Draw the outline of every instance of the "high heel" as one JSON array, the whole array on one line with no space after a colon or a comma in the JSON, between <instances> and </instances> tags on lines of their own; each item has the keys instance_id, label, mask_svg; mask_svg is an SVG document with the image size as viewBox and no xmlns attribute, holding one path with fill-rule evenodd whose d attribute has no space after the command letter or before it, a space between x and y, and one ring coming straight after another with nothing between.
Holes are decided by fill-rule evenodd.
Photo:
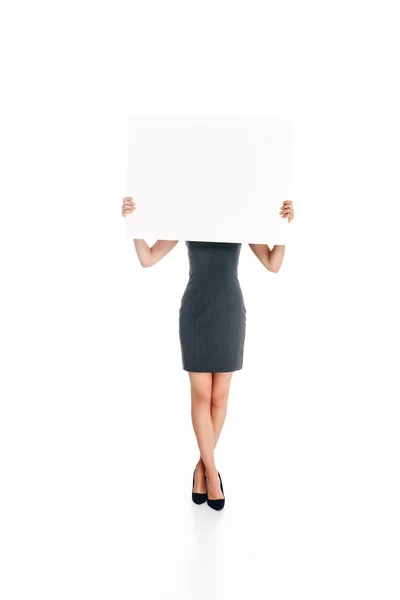
<instances>
[{"instance_id":1,"label":"high heel","mask_svg":"<svg viewBox=\"0 0 400 600\"><path fill-rule=\"evenodd\" d=\"M225 498L222 481L221 477L219 472L218 471L218 475L220 482L221 491L224 496L222 499L209 499L207 494L207 502L208 506L209 506L215 510L220 510L224 508L225 502Z\"/></svg>"},{"instance_id":2,"label":"high heel","mask_svg":"<svg viewBox=\"0 0 400 600\"><path fill-rule=\"evenodd\" d=\"M195 475L196 467L193 473L192 493L192 498L193 502L199 505L199 504L203 504L207 499L207 493L198 493L193 491L194 487L195 477Z\"/></svg>"}]
</instances>

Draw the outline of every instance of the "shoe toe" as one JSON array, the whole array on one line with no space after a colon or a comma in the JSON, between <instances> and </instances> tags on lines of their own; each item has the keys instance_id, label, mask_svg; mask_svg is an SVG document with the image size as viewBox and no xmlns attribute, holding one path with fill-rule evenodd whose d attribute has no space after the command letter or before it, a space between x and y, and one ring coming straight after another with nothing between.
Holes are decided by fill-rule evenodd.
<instances>
[{"instance_id":1,"label":"shoe toe","mask_svg":"<svg viewBox=\"0 0 400 600\"><path fill-rule=\"evenodd\" d=\"M207 498L207 495L202 493L200 493L192 492L192 498L193 502L197 504L201 504L205 502Z\"/></svg>"},{"instance_id":2,"label":"shoe toe","mask_svg":"<svg viewBox=\"0 0 400 600\"><path fill-rule=\"evenodd\" d=\"M220 510L223 508L224 508L225 503L225 499L214 499L216 500L207 499L208 506L209 506L215 510Z\"/></svg>"}]
</instances>

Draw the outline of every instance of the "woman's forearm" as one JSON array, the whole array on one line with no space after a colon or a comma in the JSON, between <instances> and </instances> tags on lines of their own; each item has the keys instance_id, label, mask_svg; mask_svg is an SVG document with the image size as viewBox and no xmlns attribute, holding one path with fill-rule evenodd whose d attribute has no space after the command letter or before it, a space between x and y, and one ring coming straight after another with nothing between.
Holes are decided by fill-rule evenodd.
<instances>
[{"instance_id":1,"label":"woman's forearm","mask_svg":"<svg viewBox=\"0 0 400 600\"><path fill-rule=\"evenodd\" d=\"M149 267L154 265L158 262L174 248L178 242L178 240L157 240L150 248L144 239L134 239L134 243L139 260L142 267Z\"/></svg>"},{"instance_id":2,"label":"woman's forearm","mask_svg":"<svg viewBox=\"0 0 400 600\"><path fill-rule=\"evenodd\" d=\"M267 268L272 272L278 272L282 264L285 252L285 245L274 245L273 249L269 251L268 258L268 263Z\"/></svg>"},{"instance_id":3,"label":"woman's forearm","mask_svg":"<svg viewBox=\"0 0 400 600\"><path fill-rule=\"evenodd\" d=\"M152 265L152 250L144 239L134 239L134 244L137 254L140 263L142 267L148 267Z\"/></svg>"}]
</instances>

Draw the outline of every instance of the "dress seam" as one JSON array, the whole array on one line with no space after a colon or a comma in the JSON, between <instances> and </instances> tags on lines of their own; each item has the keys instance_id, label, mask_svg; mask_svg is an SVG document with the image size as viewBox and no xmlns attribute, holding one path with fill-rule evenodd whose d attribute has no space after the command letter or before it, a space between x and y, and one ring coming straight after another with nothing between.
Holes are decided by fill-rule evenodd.
<instances>
[{"instance_id":1,"label":"dress seam","mask_svg":"<svg viewBox=\"0 0 400 600\"><path fill-rule=\"evenodd\" d=\"M196 330L197 310L197 282L195 282L195 292L194 313L193 325L194 329L194 337L193 335L194 341L194 364L197 365L197 361L196 340Z\"/></svg>"}]
</instances>

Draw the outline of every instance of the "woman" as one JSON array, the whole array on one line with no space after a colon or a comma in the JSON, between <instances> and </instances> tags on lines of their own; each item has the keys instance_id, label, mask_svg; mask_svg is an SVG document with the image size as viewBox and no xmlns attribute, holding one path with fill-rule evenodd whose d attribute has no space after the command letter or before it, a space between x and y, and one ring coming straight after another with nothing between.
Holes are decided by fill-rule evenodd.
<instances>
[{"instance_id":1,"label":"woman","mask_svg":"<svg viewBox=\"0 0 400 600\"><path fill-rule=\"evenodd\" d=\"M242 369L246 322L246 311L237 272L241 243L202 242L186 241L190 265L189 280L183 295L179 315L179 330L183 369L189 373L191 388L191 417L200 453L200 457L193 473L192 490L192 499L197 505L207 501L208 505L215 510L221 510L225 504L222 480L214 459L214 450L225 420L230 385L233 372ZM174 248L178 241L159 240L151 247L142 239L135 239L134 243L139 260L143 267L151 267ZM255 255L270 272L277 273L283 261L285 250L285 245L275 245L272 250L265 244L248 244ZM284 200L279 214L290 222L294 217L293 201ZM121 213L124 217L135 210L136 206L131 197L124 197Z\"/></svg>"}]
</instances>

